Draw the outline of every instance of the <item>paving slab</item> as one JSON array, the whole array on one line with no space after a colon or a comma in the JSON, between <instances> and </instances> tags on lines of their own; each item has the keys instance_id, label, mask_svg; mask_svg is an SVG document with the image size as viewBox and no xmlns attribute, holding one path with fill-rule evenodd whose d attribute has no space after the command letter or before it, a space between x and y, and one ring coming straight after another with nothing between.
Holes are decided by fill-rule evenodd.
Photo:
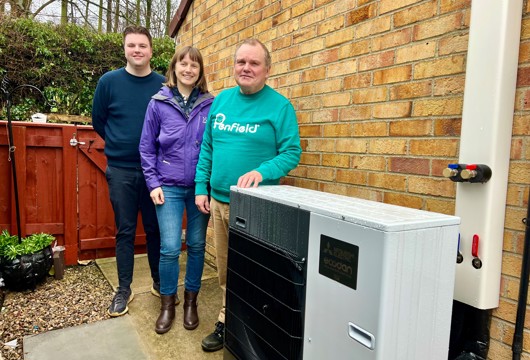
<instances>
[{"instance_id":1,"label":"paving slab","mask_svg":"<svg viewBox=\"0 0 530 360\"><path fill-rule=\"evenodd\" d=\"M109 360L113 359L146 360L152 359L147 348L143 344L135 328L135 324L131 316L123 316L118 318L51 331L36 335L24 337L24 360L93 360Z\"/></svg>"},{"instance_id":2,"label":"paving slab","mask_svg":"<svg viewBox=\"0 0 530 360\"><path fill-rule=\"evenodd\" d=\"M216 270L205 262L202 284L198 299L199 326L193 332L183 328L182 303L177 306L175 323L168 333L160 335L153 331L160 307L160 299L150 293L152 282L146 255L136 255L132 288L135 294L134 300L129 304L129 313L123 316L84 325L52 331L24 338L25 360L174 360L223 360L223 351L209 353L202 351L200 344L202 339L213 331L222 300L222 293L219 287ZM98 259L96 263L113 288L117 288L117 275L115 257L106 259ZM186 257L184 251L180 261L180 276L178 292L180 299L183 300L183 277L185 273Z\"/></svg>"}]
</instances>

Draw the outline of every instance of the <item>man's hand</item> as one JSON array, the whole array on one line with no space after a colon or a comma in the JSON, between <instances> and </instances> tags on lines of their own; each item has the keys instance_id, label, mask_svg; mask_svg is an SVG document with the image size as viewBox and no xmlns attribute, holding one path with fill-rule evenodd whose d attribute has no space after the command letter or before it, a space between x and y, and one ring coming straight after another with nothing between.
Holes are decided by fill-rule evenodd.
<instances>
[{"instance_id":1,"label":"man's hand","mask_svg":"<svg viewBox=\"0 0 530 360\"><path fill-rule=\"evenodd\" d=\"M160 205L164 204L164 198L163 189L162 191L161 187L157 187L150 192L150 197L155 205Z\"/></svg>"},{"instance_id":2,"label":"man's hand","mask_svg":"<svg viewBox=\"0 0 530 360\"><path fill-rule=\"evenodd\" d=\"M238 180L237 187L244 188L254 187L254 188L258 187L258 185L263 179L262 175L257 171L253 170L241 176Z\"/></svg>"},{"instance_id":3,"label":"man's hand","mask_svg":"<svg viewBox=\"0 0 530 360\"><path fill-rule=\"evenodd\" d=\"M200 212L205 214L209 214L210 212L210 204L207 195L196 195L195 198L195 203Z\"/></svg>"}]
</instances>

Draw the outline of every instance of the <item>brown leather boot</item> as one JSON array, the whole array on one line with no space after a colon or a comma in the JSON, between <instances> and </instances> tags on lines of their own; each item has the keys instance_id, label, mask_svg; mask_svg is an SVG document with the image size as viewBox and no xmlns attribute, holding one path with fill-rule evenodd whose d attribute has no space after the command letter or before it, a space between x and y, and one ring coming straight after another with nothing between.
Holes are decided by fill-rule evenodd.
<instances>
[{"instance_id":1,"label":"brown leather boot","mask_svg":"<svg viewBox=\"0 0 530 360\"><path fill-rule=\"evenodd\" d=\"M199 323L199 319L197 311L197 300L198 292L194 292L185 290L184 295L184 303L183 308L184 312L183 317L183 325L185 329L190 330L196 329Z\"/></svg>"},{"instance_id":2,"label":"brown leather boot","mask_svg":"<svg viewBox=\"0 0 530 360\"><path fill-rule=\"evenodd\" d=\"M171 329L173 321L175 317L175 295L161 295L161 309L160 314L156 322L155 329L156 333L163 334L167 332Z\"/></svg>"}]
</instances>

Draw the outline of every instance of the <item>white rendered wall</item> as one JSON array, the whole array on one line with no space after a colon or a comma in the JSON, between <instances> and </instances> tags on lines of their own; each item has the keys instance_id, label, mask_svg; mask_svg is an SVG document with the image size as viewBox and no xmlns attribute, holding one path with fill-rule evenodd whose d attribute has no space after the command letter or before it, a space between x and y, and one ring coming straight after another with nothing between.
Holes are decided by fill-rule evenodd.
<instances>
[{"instance_id":1,"label":"white rendered wall","mask_svg":"<svg viewBox=\"0 0 530 360\"><path fill-rule=\"evenodd\" d=\"M456 195L456 215L461 218L460 233L460 252L463 256L463 262L456 266L455 299L480 309L490 309L498 306L501 271L506 196L515 95L522 14L522 0L472 0L465 87L459 163L468 164L487 164L492 170L492 176L490 181L484 184L476 183L458 183ZM478 256L483 266L477 270L472 264L472 239L475 234L479 236Z\"/></svg>"}]
</instances>

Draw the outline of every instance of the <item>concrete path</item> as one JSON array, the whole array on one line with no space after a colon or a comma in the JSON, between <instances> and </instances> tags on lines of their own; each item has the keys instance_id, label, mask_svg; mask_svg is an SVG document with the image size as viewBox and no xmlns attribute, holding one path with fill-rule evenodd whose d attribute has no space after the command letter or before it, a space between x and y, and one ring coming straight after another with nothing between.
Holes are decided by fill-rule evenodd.
<instances>
[{"instance_id":1,"label":"concrete path","mask_svg":"<svg viewBox=\"0 0 530 360\"><path fill-rule=\"evenodd\" d=\"M175 322L172 329L164 335L157 335L154 330L154 325L159 312L160 299L150 293L151 283L146 255L138 255L135 260L134 280L132 286L135 296L134 300L129 304L129 313L124 316L94 323L52 331L24 338L25 360L145 360L219 360L223 358L223 351L208 353L203 352L200 345L202 338L213 331L221 303L221 291L218 285L215 269L206 264L199 299L199 309L200 323L197 329L188 332L182 325L182 303L178 306ZM97 260L97 264L114 289L117 285L117 279L115 258ZM185 253L181 258L181 280L185 270ZM179 297L183 300L183 287L179 284Z\"/></svg>"}]
</instances>

